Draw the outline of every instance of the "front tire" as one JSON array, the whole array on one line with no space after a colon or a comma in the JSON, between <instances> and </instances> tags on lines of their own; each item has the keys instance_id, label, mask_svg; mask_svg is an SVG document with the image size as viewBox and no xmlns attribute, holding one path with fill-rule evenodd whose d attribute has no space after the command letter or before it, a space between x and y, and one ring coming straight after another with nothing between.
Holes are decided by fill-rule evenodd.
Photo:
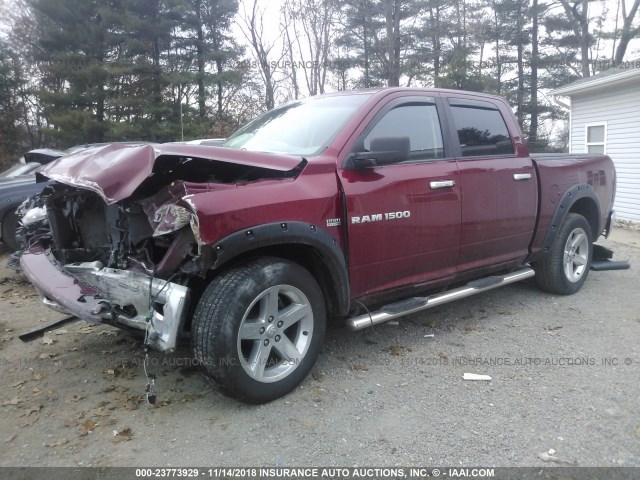
<instances>
[{"instance_id":1,"label":"front tire","mask_svg":"<svg viewBox=\"0 0 640 480\"><path fill-rule=\"evenodd\" d=\"M561 295L569 295L577 292L585 282L591 266L593 246L591 226L584 217L575 213L569 213L562 225L546 257L534 265L538 285L544 290Z\"/></svg>"},{"instance_id":2,"label":"front tire","mask_svg":"<svg viewBox=\"0 0 640 480\"><path fill-rule=\"evenodd\" d=\"M6 214L2 220L2 239L6 246L13 252L17 251L19 248L18 242L16 236L17 230L19 223L20 218L15 211L11 211Z\"/></svg>"},{"instance_id":3,"label":"front tire","mask_svg":"<svg viewBox=\"0 0 640 480\"><path fill-rule=\"evenodd\" d=\"M312 368L319 353L325 330L326 314L324 299L319 285L310 273L298 264L280 258L262 258L224 273L212 281L202 295L193 318L192 333L192 344L196 360L205 376L217 383L225 394L249 403L266 403L289 393L303 380Z\"/></svg>"}]
</instances>

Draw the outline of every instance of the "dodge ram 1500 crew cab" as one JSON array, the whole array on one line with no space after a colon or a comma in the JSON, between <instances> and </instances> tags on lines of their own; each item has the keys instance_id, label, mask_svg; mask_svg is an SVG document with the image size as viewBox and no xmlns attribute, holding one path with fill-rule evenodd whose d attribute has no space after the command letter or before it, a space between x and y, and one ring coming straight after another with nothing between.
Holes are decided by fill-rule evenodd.
<instances>
[{"instance_id":1,"label":"dodge ram 1500 crew cab","mask_svg":"<svg viewBox=\"0 0 640 480\"><path fill-rule=\"evenodd\" d=\"M145 343L159 350L172 350L180 338L190 338L193 353L202 370L228 394L248 402L266 402L290 392L310 371L319 353L327 318L341 318L354 330L533 276L544 290L560 295L578 292L589 274L594 240L610 231L616 178L613 163L606 155L530 155L508 103L496 96L450 90L393 88L332 94L295 102L267 112L235 133L221 146L181 145L108 145L63 157L45 167L37 176L54 182L22 206L22 268L48 306L87 320L145 331Z\"/></svg>"}]
</instances>

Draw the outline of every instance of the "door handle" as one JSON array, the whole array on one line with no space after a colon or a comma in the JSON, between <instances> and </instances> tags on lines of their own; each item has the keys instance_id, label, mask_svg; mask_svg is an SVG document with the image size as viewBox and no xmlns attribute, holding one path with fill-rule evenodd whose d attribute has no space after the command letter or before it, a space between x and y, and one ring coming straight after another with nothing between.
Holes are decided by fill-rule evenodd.
<instances>
[{"instance_id":1,"label":"door handle","mask_svg":"<svg viewBox=\"0 0 640 480\"><path fill-rule=\"evenodd\" d=\"M430 184L430 188L432 189L436 189L447 188L455 186L455 182L452 180L445 180L441 181L431 181Z\"/></svg>"},{"instance_id":2,"label":"door handle","mask_svg":"<svg viewBox=\"0 0 640 480\"><path fill-rule=\"evenodd\" d=\"M517 181L521 181L530 180L532 176L531 174L527 173L517 173L513 175L514 180Z\"/></svg>"}]
</instances>

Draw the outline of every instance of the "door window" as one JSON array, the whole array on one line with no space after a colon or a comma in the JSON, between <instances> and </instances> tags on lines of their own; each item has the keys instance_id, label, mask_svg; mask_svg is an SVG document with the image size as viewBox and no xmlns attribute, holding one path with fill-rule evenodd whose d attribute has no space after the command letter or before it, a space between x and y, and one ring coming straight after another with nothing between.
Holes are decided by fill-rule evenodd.
<instances>
[{"instance_id":1,"label":"door window","mask_svg":"<svg viewBox=\"0 0 640 480\"><path fill-rule=\"evenodd\" d=\"M471 107L467 106L450 105L456 127L463 157L504 155L513 154L514 150L509 132L502 116L498 110Z\"/></svg>"},{"instance_id":2,"label":"door window","mask_svg":"<svg viewBox=\"0 0 640 480\"><path fill-rule=\"evenodd\" d=\"M377 123L364 139L364 148L369 152L371 139L382 137L410 137L410 152L409 161L430 160L444 158L443 140L436 105L416 104L399 106L387 112Z\"/></svg>"}]
</instances>

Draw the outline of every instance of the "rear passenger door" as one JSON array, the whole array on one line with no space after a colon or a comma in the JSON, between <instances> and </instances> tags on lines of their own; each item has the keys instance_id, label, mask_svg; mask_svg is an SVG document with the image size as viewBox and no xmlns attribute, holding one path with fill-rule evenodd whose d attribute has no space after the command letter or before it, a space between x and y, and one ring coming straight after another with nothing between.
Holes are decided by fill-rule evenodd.
<instances>
[{"instance_id":1,"label":"rear passenger door","mask_svg":"<svg viewBox=\"0 0 640 480\"><path fill-rule=\"evenodd\" d=\"M511 115L506 104L491 102L453 94L446 101L453 131L459 142L457 160L462 195L460 245L457 266L458 272L522 262L527 255L535 224L537 208L537 182L533 165L529 156L525 154L517 155L516 145L512 138L517 137L521 142L519 129L509 130L504 118Z\"/></svg>"}]
</instances>

